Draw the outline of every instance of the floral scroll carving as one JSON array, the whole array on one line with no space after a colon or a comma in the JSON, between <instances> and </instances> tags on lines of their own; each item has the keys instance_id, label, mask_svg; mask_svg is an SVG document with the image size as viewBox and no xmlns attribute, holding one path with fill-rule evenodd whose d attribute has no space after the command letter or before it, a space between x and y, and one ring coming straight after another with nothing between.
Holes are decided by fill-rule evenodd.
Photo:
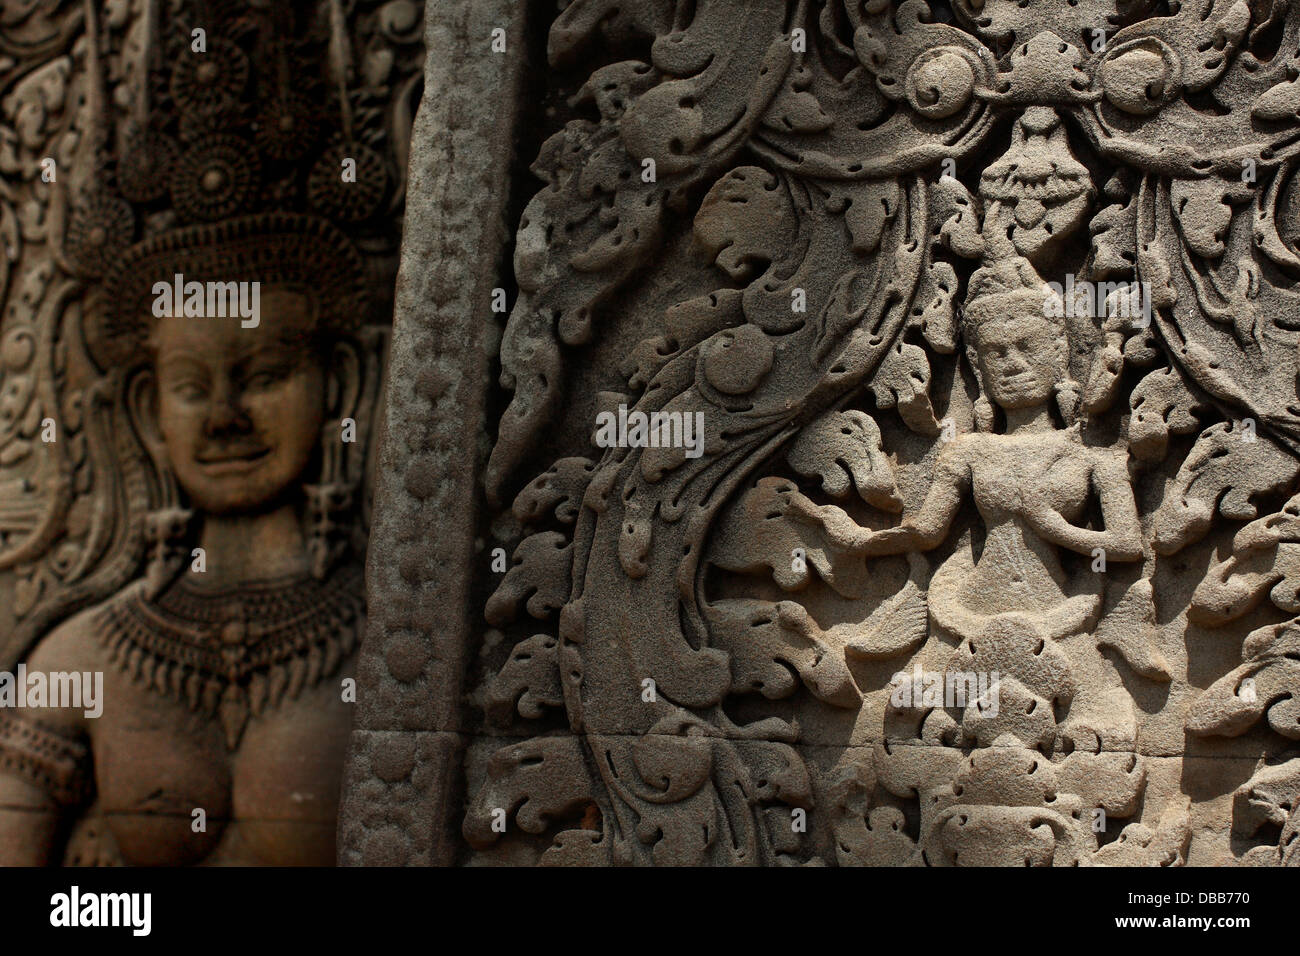
<instances>
[{"instance_id":1,"label":"floral scroll carving","mask_svg":"<svg viewBox=\"0 0 1300 956\"><path fill-rule=\"evenodd\" d=\"M576 0L550 26L551 68L579 73L570 119L547 138L532 168L543 183L520 218L513 268L518 290L499 351L505 404L485 480L497 538L515 565L489 578L481 683L472 698L489 732L467 763L466 855L575 864L1147 865L1291 862L1296 819L1296 495L1300 473L1296 189L1300 14L1290 4L1195 0L1172 11L1157 3L777 2L737 4ZM702 414L704 449L596 445L593 414L621 406L636 412ZM590 74L576 66L596 46L617 52ZM966 674L989 679L957 700L949 692Z\"/></svg>"}]
</instances>

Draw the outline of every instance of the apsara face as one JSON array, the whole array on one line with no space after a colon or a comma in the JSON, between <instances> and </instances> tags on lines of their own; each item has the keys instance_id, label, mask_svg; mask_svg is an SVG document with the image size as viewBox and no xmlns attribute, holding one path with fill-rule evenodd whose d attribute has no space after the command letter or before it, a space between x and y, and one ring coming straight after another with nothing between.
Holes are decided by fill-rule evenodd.
<instances>
[{"instance_id":1,"label":"apsara face","mask_svg":"<svg viewBox=\"0 0 1300 956\"><path fill-rule=\"evenodd\" d=\"M311 344L312 312L308 297L285 289L267 288L261 294L261 322L254 328L243 328L238 318L168 316L158 320L154 335L158 425L173 472L195 508L210 514L233 514L260 510L278 504L299 484L317 446L325 412L327 371L321 358Z\"/></svg>"},{"instance_id":2,"label":"apsara face","mask_svg":"<svg viewBox=\"0 0 1300 956\"><path fill-rule=\"evenodd\" d=\"M1063 376L1065 356L1064 331L1058 324L1045 317L1032 314L1021 314L1009 317L1004 321L989 321L981 326L978 335L978 351L981 376L989 398L1005 410L1034 407L1050 400L1056 385Z\"/></svg>"}]
</instances>

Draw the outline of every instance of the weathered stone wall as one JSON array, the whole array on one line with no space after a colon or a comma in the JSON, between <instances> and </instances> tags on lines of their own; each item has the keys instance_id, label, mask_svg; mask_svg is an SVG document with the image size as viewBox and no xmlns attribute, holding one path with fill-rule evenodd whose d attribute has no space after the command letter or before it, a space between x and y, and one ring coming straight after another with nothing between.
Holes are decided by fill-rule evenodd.
<instances>
[{"instance_id":1,"label":"weathered stone wall","mask_svg":"<svg viewBox=\"0 0 1300 956\"><path fill-rule=\"evenodd\" d=\"M371 602L340 850L344 863L1273 865L1295 861L1297 572L1300 459L1295 178L1300 15L1288 2L1135 3L578 0L563 6L503 2L439 4L427 23L426 95L416 126L369 584ZM670 423L649 442L648 415Z\"/></svg>"}]
</instances>

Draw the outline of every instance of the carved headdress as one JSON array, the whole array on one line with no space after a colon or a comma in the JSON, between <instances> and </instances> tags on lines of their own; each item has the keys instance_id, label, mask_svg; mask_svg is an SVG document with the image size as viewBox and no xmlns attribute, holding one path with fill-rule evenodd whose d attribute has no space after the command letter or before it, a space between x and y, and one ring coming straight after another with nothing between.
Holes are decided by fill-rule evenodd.
<instances>
[{"instance_id":1,"label":"carved headdress","mask_svg":"<svg viewBox=\"0 0 1300 956\"><path fill-rule=\"evenodd\" d=\"M223 4L183 3L178 14L162 19L157 2L149 2L124 36L123 65L128 82L111 97L106 93L97 51L104 45L94 16L90 20L89 157L93 166L78 175L63 252L71 271L96 280L115 270L123 246L192 225L233 221L252 215L291 214L304 218L279 223L286 233L300 232L303 255L320 259L341 245L340 237L326 236L326 248L318 249L320 226L306 221L307 215L345 226L349 236L369 249L389 254L400 237L396 215L404 199L405 130L390 131L376 104L393 101L395 123L411 111L419 76L404 79L393 48L419 39L401 34L390 13L357 11L354 23L297 4L259 4L233 0ZM189 232L164 244L175 250L188 238L196 247L212 240L210 235ZM359 77L351 50L363 41L371 52ZM114 109L109 102L130 103L127 110Z\"/></svg>"},{"instance_id":2,"label":"carved headdress","mask_svg":"<svg viewBox=\"0 0 1300 956\"><path fill-rule=\"evenodd\" d=\"M1018 254L984 262L972 275L963 309L963 329L978 342L979 328L989 322L1004 321L1009 317L1032 314L1054 321L1064 330L1062 301L1060 295L1042 278L1029 260Z\"/></svg>"},{"instance_id":3,"label":"carved headdress","mask_svg":"<svg viewBox=\"0 0 1300 956\"><path fill-rule=\"evenodd\" d=\"M150 575L186 523L173 480L155 454L143 447L131 415L131 375L145 359L153 285L181 273L190 281L261 281L307 293L315 313L314 331L326 338L355 338L360 361L355 443L325 442L318 473L307 486L315 564L323 569L337 556L340 539L363 540L367 508L369 421L376 400L400 235L410 120L421 88L422 47L418 3L261 3L248 0L144 0L119 17L86 4L84 129L74 163L58 171L67 213L52 218L56 263L91 292L84 309L68 309L73 341L82 340L92 367L68 373L90 389L82 415L62 423L71 440L50 446L67 475L68 492L50 505L47 522L55 527L74 506L112 516L64 537L57 569L52 554L36 562L17 630L4 652L11 660L62 618L113 593L139 574L146 549L155 555ZM110 509L88 508L81 498L121 502Z\"/></svg>"},{"instance_id":4,"label":"carved headdress","mask_svg":"<svg viewBox=\"0 0 1300 956\"><path fill-rule=\"evenodd\" d=\"M319 331L353 333L374 317L365 296L367 266L355 243L388 257L400 237L399 221L382 214L401 207L404 140L390 144L371 101L382 91L355 77L350 32L369 40L404 41L390 15L357 13L354 25L303 5L183 2L177 15L165 18L152 0L128 29L123 59L130 89L106 95L97 54L89 55L92 173L77 184L63 252L72 271L101 285L103 309L94 309L87 340L102 369L140 357L152 285L178 274L201 281L256 281L286 285L310 293ZM94 17L87 24L93 50L103 46ZM110 99L130 105L124 112L109 108ZM383 61L394 75L394 57Z\"/></svg>"},{"instance_id":5,"label":"carved headdress","mask_svg":"<svg viewBox=\"0 0 1300 956\"><path fill-rule=\"evenodd\" d=\"M256 281L302 292L312 304L315 331L322 337L354 337L364 323L368 308L362 260L354 245L324 218L287 213L273 213L173 230L134 245L118 262L103 281L104 300L88 332L88 347L105 368L138 361L146 352L155 282L171 282L174 275L183 275L186 281Z\"/></svg>"},{"instance_id":6,"label":"carved headdress","mask_svg":"<svg viewBox=\"0 0 1300 956\"><path fill-rule=\"evenodd\" d=\"M987 260L972 274L962 312L962 328L968 362L978 375L981 330L990 325L1021 317L1036 317L1054 326L1063 343L1068 343L1068 333L1062 296L1043 279L1029 260L1018 254L1011 254ZM1056 391L1058 407L1065 424L1072 424L1077 410L1079 389L1069 372L1067 347L1067 360L1061 369ZM976 424L982 430L987 431L993 428L993 409L987 397L981 396L975 406Z\"/></svg>"}]
</instances>

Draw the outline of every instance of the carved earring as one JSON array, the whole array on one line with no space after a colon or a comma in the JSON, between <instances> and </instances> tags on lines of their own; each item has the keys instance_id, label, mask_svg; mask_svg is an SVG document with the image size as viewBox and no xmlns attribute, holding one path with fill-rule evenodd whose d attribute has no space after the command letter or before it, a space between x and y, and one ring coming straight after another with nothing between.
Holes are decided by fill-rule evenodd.
<instances>
[{"instance_id":1,"label":"carved earring","mask_svg":"<svg viewBox=\"0 0 1300 956\"><path fill-rule=\"evenodd\" d=\"M144 530L149 556L145 579L146 596L151 600L156 599L181 571L190 555L189 548L189 537L194 514L193 510L172 506L149 511L144 518Z\"/></svg>"},{"instance_id":2,"label":"carved earring","mask_svg":"<svg viewBox=\"0 0 1300 956\"><path fill-rule=\"evenodd\" d=\"M974 427L979 432L991 433L996 429L996 423L995 412L992 404L987 397L982 375L979 364L977 351L973 344L968 344L966 348L966 359L974 374L979 393L973 405L972 412Z\"/></svg>"},{"instance_id":3,"label":"carved earring","mask_svg":"<svg viewBox=\"0 0 1300 956\"><path fill-rule=\"evenodd\" d=\"M1068 428L1074 424L1077 418L1080 401L1080 389L1078 383L1071 378L1067 377L1055 385L1055 397L1058 409L1064 424Z\"/></svg>"},{"instance_id":4,"label":"carved earring","mask_svg":"<svg viewBox=\"0 0 1300 956\"><path fill-rule=\"evenodd\" d=\"M368 409L357 407L358 395L347 383L361 380L357 354L353 348L341 344L336 347L334 360L341 371L341 379L330 378L327 404L334 411L321 430L321 470L319 483L304 485L307 508L306 520L307 546L312 576L322 581L350 548L356 496L360 483L355 473L355 462L350 458L353 438L342 438L346 433L345 424L349 424L355 435L356 425L351 416L361 418Z\"/></svg>"},{"instance_id":5,"label":"carved earring","mask_svg":"<svg viewBox=\"0 0 1300 956\"><path fill-rule=\"evenodd\" d=\"M307 547L312 576L322 581L348 549L349 520L354 498L354 487L343 479L343 449L337 437L340 422L330 421L322 429L322 458L321 479L319 483L304 485L307 508Z\"/></svg>"},{"instance_id":6,"label":"carved earring","mask_svg":"<svg viewBox=\"0 0 1300 956\"><path fill-rule=\"evenodd\" d=\"M307 546L313 578L324 580L348 548L348 518L352 508L353 492L350 487L341 483L324 483L303 486L307 496L308 516L308 536Z\"/></svg>"},{"instance_id":7,"label":"carved earring","mask_svg":"<svg viewBox=\"0 0 1300 956\"><path fill-rule=\"evenodd\" d=\"M168 462L162 439L147 410L153 400L153 379L150 373L134 377L127 386L125 410L132 425L140 434L157 482L157 505L143 514L143 529L148 558L145 576L145 594L151 600L156 599L183 569L190 556L190 541L195 512L181 506L180 488Z\"/></svg>"}]
</instances>

